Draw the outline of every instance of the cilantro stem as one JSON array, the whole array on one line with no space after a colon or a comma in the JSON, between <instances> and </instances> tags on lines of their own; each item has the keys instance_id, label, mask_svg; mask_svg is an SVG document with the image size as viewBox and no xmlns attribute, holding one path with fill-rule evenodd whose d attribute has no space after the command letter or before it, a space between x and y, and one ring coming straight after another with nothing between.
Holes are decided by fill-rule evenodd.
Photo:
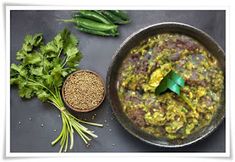
<instances>
[{"instance_id":1,"label":"cilantro stem","mask_svg":"<svg viewBox=\"0 0 235 162\"><path fill-rule=\"evenodd\" d=\"M28 78L27 80L31 81L31 82L44 88L50 92L54 97L56 97L52 91L44 85L32 79Z\"/></svg>"},{"instance_id":2,"label":"cilantro stem","mask_svg":"<svg viewBox=\"0 0 235 162\"><path fill-rule=\"evenodd\" d=\"M29 99L35 96L43 102L47 101L56 107L60 111L61 115L61 120L62 124L61 131L57 137L51 143L51 145L60 144L60 152L64 151L65 153L68 149L72 149L74 144L74 132L76 132L82 139L85 143L90 141L92 137L96 138L97 137L94 132L90 130L81 124L86 124L96 126L103 126L100 124L92 123L81 120L72 115L68 110L66 110L60 93L61 87L64 77L76 68L77 64L79 64L82 55L77 48L78 46L78 41L75 36L71 34L68 30L65 29L57 35L54 39L46 44L45 45L42 38L42 34L31 35L27 35L24 40L22 47L16 54L17 58L16 59L20 62L18 65L14 64L11 65L11 85L18 85L20 97L24 97ZM71 49L75 49L72 54L66 50Z\"/></svg>"},{"instance_id":3,"label":"cilantro stem","mask_svg":"<svg viewBox=\"0 0 235 162\"><path fill-rule=\"evenodd\" d=\"M68 148L72 149L74 143L74 139L73 135L74 131L75 130L86 144L92 139L88 137L88 135L94 138L95 138L99 137L92 132L94 131L91 131L79 123L83 123L91 125L96 126L102 127L104 125L100 124L89 122L84 121L77 118L71 114L65 109L64 108L64 104L63 104L61 96L58 90L55 90L55 92L56 98L52 98L49 100L53 101L51 103L60 110L62 119L62 129L60 134L59 135L51 144L54 145L60 141L60 147L61 145L60 152L63 150L65 152L66 152L68 147L69 139L70 137L70 147Z\"/></svg>"},{"instance_id":4,"label":"cilantro stem","mask_svg":"<svg viewBox=\"0 0 235 162\"><path fill-rule=\"evenodd\" d=\"M66 152L68 148L69 139L70 137L70 145L69 149L72 149L74 144L74 128L76 131L82 139L86 144L91 140L88 136L88 135L94 138L95 138L99 137L93 133L94 132L87 129L87 128L80 124L81 123L82 123L94 126L102 127L103 125L101 124L84 121L80 119L77 118L71 114L64 108L64 104L62 100L61 93L60 95L59 89L54 86L54 92L47 87L41 83L29 78L26 78L30 84L38 86L40 86L45 89L53 96L49 97L50 103L60 110L62 118L62 129L60 133L55 140L51 142L51 145L54 145L60 141L60 147L61 145L59 152L63 152L62 151Z\"/></svg>"},{"instance_id":5,"label":"cilantro stem","mask_svg":"<svg viewBox=\"0 0 235 162\"><path fill-rule=\"evenodd\" d=\"M64 63L63 62L62 67L64 67L67 63L70 58L69 56L66 56Z\"/></svg>"}]
</instances>

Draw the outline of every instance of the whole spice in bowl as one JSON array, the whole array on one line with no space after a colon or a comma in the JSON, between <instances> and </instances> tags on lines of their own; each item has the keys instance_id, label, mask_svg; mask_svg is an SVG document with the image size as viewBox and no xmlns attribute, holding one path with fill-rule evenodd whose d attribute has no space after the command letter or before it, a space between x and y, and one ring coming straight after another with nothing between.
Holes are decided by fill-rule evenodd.
<instances>
[{"instance_id":1,"label":"whole spice in bowl","mask_svg":"<svg viewBox=\"0 0 235 162\"><path fill-rule=\"evenodd\" d=\"M104 100L105 94L104 82L100 76L94 72L87 70L79 70L75 72L68 76L63 85L62 91L62 95L64 100L68 107L69 107L75 111L80 112L87 112L93 110L99 106L102 102Z\"/></svg>"}]
</instances>

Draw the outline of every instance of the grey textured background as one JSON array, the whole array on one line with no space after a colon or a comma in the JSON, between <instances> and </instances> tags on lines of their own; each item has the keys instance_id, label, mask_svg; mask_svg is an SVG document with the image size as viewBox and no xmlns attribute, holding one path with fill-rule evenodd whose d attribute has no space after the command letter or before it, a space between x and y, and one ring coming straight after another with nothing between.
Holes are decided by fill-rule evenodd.
<instances>
[{"instance_id":1,"label":"grey textured background","mask_svg":"<svg viewBox=\"0 0 235 162\"><path fill-rule=\"evenodd\" d=\"M117 38L106 38L89 35L81 33L74 28L72 24L64 24L55 20L59 18L69 18L72 11L11 11L11 63L16 62L15 57L16 51L20 49L25 35L32 34L40 32L44 33L46 41L50 40L61 30L66 27L72 31L80 40L80 48L84 55L84 57L81 62L81 68L93 70L101 74L104 79L111 60L112 56L121 43L131 34L141 28L152 24L169 21L180 22L186 23L194 26L204 31L214 38L221 46L224 50L225 44L225 11L127 11L132 21L131 24L124 25L119 28L121 35ZM89 113L75 115L85 119L104 124L103 128L90 127L99 137L91 142L88 148L76 134L73 152L170 152L225 152L225 122L222 123L215 132L205 139L192 145L181 148L170 149L153 146L145 143L135 138L123 129L113 116L111 108L106 98L102 105L97 109ZM16 87L11 87L10 105L10 152L57 152L59 149L59 144L53 147L49 144L60 133L61 125L61 119L58 111L49 104L40 102L35 98L31 100L23 100L19 97ZM96 117L92 120L92 116Z\"/></svg>"}]
</instances>

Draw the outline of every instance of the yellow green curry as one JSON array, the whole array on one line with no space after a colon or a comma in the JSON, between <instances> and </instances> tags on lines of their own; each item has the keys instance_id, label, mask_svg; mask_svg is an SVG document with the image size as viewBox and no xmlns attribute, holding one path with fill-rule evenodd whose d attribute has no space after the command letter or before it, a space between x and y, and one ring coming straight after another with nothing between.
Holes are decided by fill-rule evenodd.
<instances>
[{"instance_id":1,"label":"yellow green curry","mask_svg":"<svg viewBox=\"0 0 235 162\"><path fill-rule=\"evenodd\" d=\"M164 137L171 139L184 138L196 131L204 127L210 123L217 110L217 107L222 103L222 94L224 87L224 75L215 57L214 57L198 42L192 38L185 35L169 33L162 33L147 39L131 50L122 65L119 73L119 77L117 85L119 97L124 111L132 122L143 130L157 137ZM161 81L172 69L185 80L185 85L181 88L180 95L178 95L170 91L167 91L156 96L155 90L159 85Z\"/></svg>"}]
</instances>

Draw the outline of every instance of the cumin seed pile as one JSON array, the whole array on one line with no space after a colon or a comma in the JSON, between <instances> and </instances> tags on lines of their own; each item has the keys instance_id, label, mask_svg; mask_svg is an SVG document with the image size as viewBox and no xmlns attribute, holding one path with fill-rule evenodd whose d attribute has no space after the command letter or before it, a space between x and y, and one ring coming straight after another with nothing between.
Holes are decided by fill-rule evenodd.
<instances>
[{"instance_id":1,"label":"cumin seed pile","mask_svg":"<svg viewBox=\"0 0 235 162\"><path fill-rule=\"evenodd\" d=\"M66 80L64 87L64 98L67 103L68 104L75 109L80 110L86 111L87 110L91 110L95 108L102 102L104 95L104 85L101 79L95 74L89 71L79 71L70 75Z\"/></svg>"}]
</instances>

